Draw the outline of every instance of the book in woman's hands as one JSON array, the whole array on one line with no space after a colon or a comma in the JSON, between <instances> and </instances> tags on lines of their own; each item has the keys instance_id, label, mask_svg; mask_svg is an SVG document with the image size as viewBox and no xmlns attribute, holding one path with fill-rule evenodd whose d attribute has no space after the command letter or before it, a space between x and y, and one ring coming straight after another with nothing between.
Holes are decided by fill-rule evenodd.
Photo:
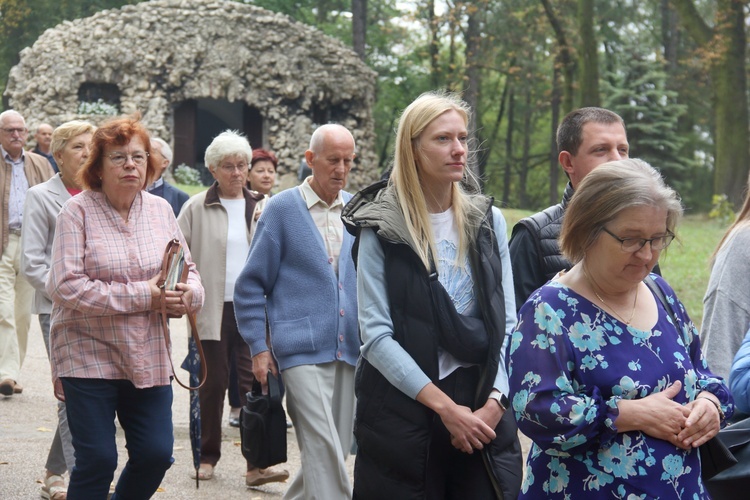
<instances>
[{"instance_id":1,"label":"book in woman's hands","mask_svg":"<svg viewBox=\"0 0 750 500\"><path fill-rule=\"evenodd\" d=\"M166 257L168 258L167 266L166 270L167 272L165 280L164 287L167 290L176 290L176 284L182 280L185 263L184 258L184 251L181 245L177 245L172 252L168 252Z\"/></svg>"}]
</instances>

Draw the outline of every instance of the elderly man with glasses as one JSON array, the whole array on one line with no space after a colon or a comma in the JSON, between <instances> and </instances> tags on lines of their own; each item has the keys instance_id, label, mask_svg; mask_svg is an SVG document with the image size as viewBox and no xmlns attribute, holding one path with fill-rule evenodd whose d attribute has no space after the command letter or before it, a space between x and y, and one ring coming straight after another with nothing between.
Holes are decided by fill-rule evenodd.
<instances>
[{"instance_id":1,"label":"elderly man with glasses","mask_svg":"<svg viewBox=\"0 0 750 500\"><path fill-rule=\"evenodd\" d=\"M22 387L18 382L21 366L25 357L30 320L30 307L34 291L21 272L21 228L25 198L29 188L47 180L54 174L47 158L24 150L28 132L23 116L12 109L0 114L0 218L2 222L2 256L0 260L0 294L3 298L0 302L0 396L9 397L22 392Z\"/></svg>"}]
</instances>

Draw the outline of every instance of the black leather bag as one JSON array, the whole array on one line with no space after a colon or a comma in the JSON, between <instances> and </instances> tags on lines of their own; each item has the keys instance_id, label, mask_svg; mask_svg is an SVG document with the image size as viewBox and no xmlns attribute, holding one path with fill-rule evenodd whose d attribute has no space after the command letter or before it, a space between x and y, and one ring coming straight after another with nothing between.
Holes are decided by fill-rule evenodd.
<instances>
[{"instance_id":1,"label":"black leather bag","mask_svg":"<svg viewBox=\"0 0 750 500\"><path fill-rule=\"evenodd\" d=\"M701 462L701 475L704 481L707 481L738 463L737 459L718 435L699 447Z\"/></svg>"},{"instance_id":2,"label":"black leather bag","mask_svg":"<svg viewBox=\"0 0 750 500\"><path fill-rule=\"evenodd\" d=\"M260 383L254 383L252 391L246 394L247 404L242 408L240 421L241 449L243 455L248 462L256 467L265 468L287 461L287 440L286 415L282 406L279 380L269 370L268 377L268 394L262 395Z\"/></svg>"},{"instance_id":3,"label":"black leather bag","mask_svg":"<svg viewBox=\"0 0 750 500\"><path fill-rule=\"evenodd\" d=\"M709 492L714 499L740 498L743 492L750 492L750 418L746 418L723 428L713 440L719 439L736 460L736 464L717 472L713 477L705 483ZM703 472L705 471L706 465L702 451L701 456ZM703 479L707 479L704 472ZM702 445L701 450L706 446Z\"/></svg>"}]
</instances>

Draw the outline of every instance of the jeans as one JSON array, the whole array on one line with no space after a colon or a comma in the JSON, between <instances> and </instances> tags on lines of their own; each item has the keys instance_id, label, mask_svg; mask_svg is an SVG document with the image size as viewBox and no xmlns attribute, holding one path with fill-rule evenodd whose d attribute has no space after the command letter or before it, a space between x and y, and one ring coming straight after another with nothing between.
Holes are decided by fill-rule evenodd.
<instances>
[{"instance_id":1,"label":"jeans","mask_svg":"<svg viewBox=\"0 0 750 500\"><path fill-rule=\"evenodd\" d=\"M166 472L174 461L172 454L174 441L171 408L173 397L171 385L138 389L128 380L87 379L65 377L61 379L65 395L69 426L72 435L76 461L70 479L67 498L71 500L106 500L117 465L117 454L114 419L116 415L124 432L129 458L120 476L112 499L143 500L150 499L159 486Z\"/></svg>"}]
</instances>

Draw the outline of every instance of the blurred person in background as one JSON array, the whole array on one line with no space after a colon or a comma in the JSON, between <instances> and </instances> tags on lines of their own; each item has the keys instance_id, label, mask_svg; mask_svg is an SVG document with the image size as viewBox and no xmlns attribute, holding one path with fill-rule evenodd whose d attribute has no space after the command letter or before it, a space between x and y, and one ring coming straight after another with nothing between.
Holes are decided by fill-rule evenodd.
<instances>
[{"instance_id":1,"label":"blurred person in background","mask_svg":"<svg viewBox=\"0 0 750 500\"><path fill-rule=\"evenodd\" d=\"M30 188L25 201L21 240L23 249L22 260L22 272L35 291L31 306L31 313L37 314L48 356L50 352L50 314L52 310L52 302L44 287L49 273L57 217L63 204L82 190L78 173L88 158L90 146L95 127L84 121L72 121L60 125L51 135L51 152L60 171L48 181ZM58 402L58 423L46 463L46 473L42 488L42 497L51 500L64 500L66 493L64 473L72 470L75 463L74 452L64 402Z\"/></svg>"},{"instance_id":2,"label":"blurred person in background","mask_svg":"<svg viewBox=\"0 0 750 500\"><path fill-rule=\"evenodd\" d=\"M257 204L264 199L264 195L247 189L246 183L253 152L246 138L234 131L225 131L215 137L205 151L205 163L215 180L209 189L190 198L181 211L178 220L202 277L206 295L204 307L196 319L208 373L204 384L199 390L201 414L201 464L197 472L199 480L211 480L214 476L214 470L221 456L222 416L230 375L230 359L236 357L239 392L243 395L251 391L254 378L250 351L238 331L233 298L236 280L246 262L256 221L254 216ZM248 462L245 480L247 486L256 486L270 482L285 481L289 476L288 471L277 468L260 469Z\"/></svg>"}]
</instances>

